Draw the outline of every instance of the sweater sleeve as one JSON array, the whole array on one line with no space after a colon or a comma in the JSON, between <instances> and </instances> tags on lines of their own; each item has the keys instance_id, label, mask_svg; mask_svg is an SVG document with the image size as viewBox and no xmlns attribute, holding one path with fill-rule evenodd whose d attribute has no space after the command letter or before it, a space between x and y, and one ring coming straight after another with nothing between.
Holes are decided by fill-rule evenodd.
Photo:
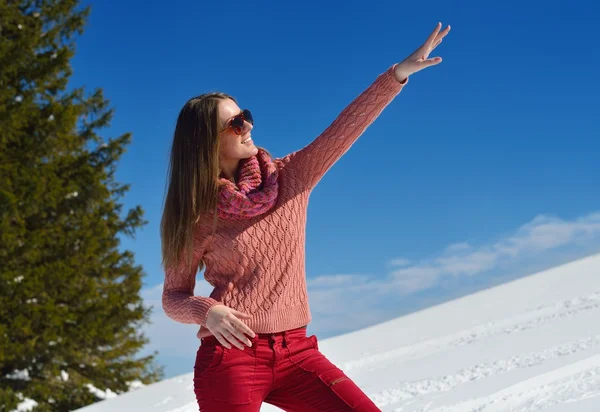
<instances>
[{"instance_id":1,"label":"sweater sleeve","mask_svg":"<svg viewBox=\"0 0 600 412\"><path fill-rule=\"evenodd\" d=\"M206 327L206 320L209 309L214 306L221 303L209 297L194 296L194 291L198 266L204 254L206 247L206 242L194 237L194 247L192 264L190 268L186 267L185 259L182 259L176 267L167 267L165 270L165 276L162 295L162 307L167 316L175 321L187 324L198 324Z\"/></svg>"},{"instance_id":2,"label":"sweater sleeve","mask_svg":"<svg viewBox=\"0 0 600 412\"><path fill-rule=\"evenodd\" d=\"M287 156L287 169L299 182L304 189L311 190L325 174L344 154L402 89L408 81L398 82L394 75L394 65L378 77L373 84L369 87L344 109L331 125L326 130L307 146Z\"/></svg>"}]
</instances>

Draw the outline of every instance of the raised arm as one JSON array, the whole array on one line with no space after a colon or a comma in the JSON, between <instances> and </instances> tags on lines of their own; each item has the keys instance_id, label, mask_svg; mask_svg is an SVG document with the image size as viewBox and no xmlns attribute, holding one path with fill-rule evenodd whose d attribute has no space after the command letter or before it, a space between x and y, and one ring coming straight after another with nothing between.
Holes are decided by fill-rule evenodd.
<instances>
[{"instance_id":1,"label":"raised arm","mask_svg":"<svg viewBox=\"0 0 600 412\"><path fill-rule=\"evenodd\" d=\"M410 75L427 67L441 63L441 58L427 58L432 50L439 45L450 29L449 25L442 33L440 23L427 39L425 43L399 64L394 65L378 77L375 82L346 107L329 127L311 143L302 149L288 155L286 167L289 173L300 185L302 189L310 190L315 186L329 169L347 152L352 145L402 89L406 84Z\"/></svg>"},{"instance_id":2,"label":"raised arm","mask_svg":"<svg viewBox=\"0 0 600 412\"><path fill-rule=\"evenodd\" d=\"M408 79L404 79L402 83L396 80L394 73L394 66L377 78L377 80L344 109L331 125L309 145L300 150L289 155L288 170L305 189L312 189L332 166L339 160L401 90L406 83Z\"/></svg>"}]
</instances>

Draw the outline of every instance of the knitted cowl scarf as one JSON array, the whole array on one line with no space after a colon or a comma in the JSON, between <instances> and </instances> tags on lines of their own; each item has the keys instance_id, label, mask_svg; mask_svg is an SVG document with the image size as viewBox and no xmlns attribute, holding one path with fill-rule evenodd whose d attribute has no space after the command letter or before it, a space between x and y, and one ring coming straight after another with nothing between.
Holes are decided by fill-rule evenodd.
<instances>
[{"instance_id":1,"label":"knitted cowl scarf","mask_svg":"<svg viewBox=\"0 0 600 412\"><path fill-rule=\"evenodd\" d=\"M265 213L275 205L278 195L278 180L279 172L275 163L266 151L259 149L257 155L240 161L237 184L223 177L219 178L220 183L217 211L219 218L227 220L236 220L250 218Z\"/></svg>"}]
</instances>

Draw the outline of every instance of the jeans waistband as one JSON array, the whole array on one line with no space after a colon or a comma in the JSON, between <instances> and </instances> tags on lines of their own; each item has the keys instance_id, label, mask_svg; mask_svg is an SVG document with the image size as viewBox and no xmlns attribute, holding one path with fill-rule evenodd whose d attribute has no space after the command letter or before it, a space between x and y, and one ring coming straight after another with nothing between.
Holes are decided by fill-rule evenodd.
<instances>
[{"instance_id":1,"label":"jeans waistband","mask_svg":"<svg viewBox=\"0 0 600 412\"><path fill-rule=\"evenodd\" d=\"M281 336L285 340L289 335L306 334L307 325L297 328L279 332L267 333L256 333L254 338L250 338L254 342L261 340L275 339ZM218 343L218 341L214 335L210 335L201 339L201 341L206 343L213 342Z\"/></svg>"}]
</instances>

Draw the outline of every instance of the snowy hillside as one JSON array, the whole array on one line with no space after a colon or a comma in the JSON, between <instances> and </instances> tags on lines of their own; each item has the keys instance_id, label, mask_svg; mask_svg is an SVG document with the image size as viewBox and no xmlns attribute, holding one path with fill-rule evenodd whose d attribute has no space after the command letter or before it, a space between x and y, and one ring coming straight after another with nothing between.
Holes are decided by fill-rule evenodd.
<instances>
[{"instance_id":1,"label":"snowy hillside","mask_svg":"<svg viewBox=\"0 0 600 412\"><path fill-rule=\"evenodd\" d=\"M600 255L596 255L506 284L350 334L320 341L320 349L362 387L383 411L456 412L482 412L501 411L600 412ZM191 372L78 410L88 412L128 411L185 412L196 411ZM279 410L266 404L260 411L274 411Z\"/></svg>"}]
</instances>

